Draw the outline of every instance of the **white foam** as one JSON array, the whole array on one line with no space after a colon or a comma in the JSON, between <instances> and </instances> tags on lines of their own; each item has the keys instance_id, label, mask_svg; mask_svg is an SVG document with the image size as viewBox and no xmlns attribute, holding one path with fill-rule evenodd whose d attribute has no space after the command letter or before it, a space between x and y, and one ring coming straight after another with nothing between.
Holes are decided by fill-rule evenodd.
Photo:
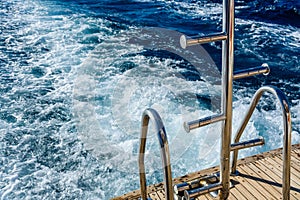
<instances>
[{"instance_id":1,"label":"white foam","mask_svg":"<svg viewBox=\"0 0 300 200\"><path fill-rule=\"evenodd\" d=\"M267 42L272 39L275 44L281 44L285 46L288 46L292 48L299 48L300 42L299 44L300 36L300 32L299 28L285 25L275 24L263 22L252 20L247 19L247 20L239 18L236 18L235 23L236 21L237 29L240 27L244 29L243 30L248 32L248 33L255 45L260 42L264 40ZM246 27L244 27L251 24L250 28ZM260 44L258 45L262 46L265 44ZM268 46L272 44L268 43Z\"/></svg>"},{"instance_id":2,"label":"white foam","mask_svg":"<svg viewBox=\"0 0 300 200\"><path fill-rule=\"evenodd\" d=\"M184 70L177 67L183 61L178 61L168 58L159 58L155 56L145 56L140 53L150 45L146 41L128 44L128 38L138 35L141 39L146 37L142 34L147 34L155 49L159 49L160 45L164 49L174 52L171 48L176 40L172 42L174 33L164 31L165 37L158 41L152 39L152 37L163 33L163 30L156 30L154 34L147 30L132 30L132 33L123 34L107 38L105 43L101 44L78 69L79 76L77 78L74 92L75 104L75 112L79 118L79 132L86 149L91 150L97 157L102 158L100 162L111 166L111 168L126 173L126 178L114 177L114 181L121 179L125 182L119 187L125 187L127 180L137 176L138 170L137 161L141 119L142 113L146 108L151 107L157 110L164 121L169 139L173 171L176 176L182 175L186 171L195 171L195 165L200 169L219 162L215 154L219 149L219 126L213 127L207 127L199 131L188 134L183 130L183 122L210 115L214 113L208 109L197 110L199 103L195 94L200 94L207 98L220 95L220 86L215 86L205 81L187 81L183 76ZM161 181L161 177L152 174L162 170L157 139L150 125L149 137L147 141L146 162L146 169L153 183ZM134 63L134 67L121 73L119 68L125 61ZM188 55L187 60L195 57L199 64L204 62L198 57L178 52L184 55ZM205 79L207 72L202 69L210 71L207 67L199 70ZM216 70L211 67L211 73L215 74L214 83L218 79ZM103 97L103 102L94 101L92 97ZM199 162L189 159L195 155L199 158ZM180 163L187 163L184 170ZM213 153L209 157L209 151ZM163 39L168 38L168 42ZM82 99L79 97L89 97Z\"/></svg>"},{"instance_id":3,"label":"white foam","mask_svg":"<svg viewBox=\"0 0 300 200\"><path fill-rule=\"evenodd\" d=\"M83 34L83 28L93 27L96 23L100 28L106 29L95 36L104 37L112 29L107 26L108 21L75 14L68 16L58 13L62 10L67 13L68 10L52 3L28 1L15 1L9 6L14 6L13 16L9 20L16 30L12 29L7 29L1 33L1 37L6 38L6 47L12 52L27 52L13 61L8 57L3 56L7 62L6 70L13 69L11 73L4 74L6 78L10 78L13 83L9 83L3 88L13 86L2 96L3 101L8 100L3 106L1 101L1 111L8 113L16 118L16 122L0 120L0 126L1 149L12 155L1 154L2 166L0 184L6 186L1 188L0 199L39 199L43 198L50 199L68 199L72 198L93 199L107 199L106 191L94 184L89 184L86 180L94 180L101 184L101 175L96 178L92 175L93 171L101 171L100 164L91 157L82 157L83 150L74 127L77 119L72 119L70 109L72 105L71 101L75 69L79 65L89 52L88 48L95 44L80 43L88 33ZM58 142L56 147L50 140L48 144L43 140L50 139ZM31 70L40 70L41 74L34 76ZM86 183L89 189L78 185L79 181ZM72 170L68 169L68 165L73 166L77 163L77 167ZM53 154L46 150L49 146L53 147ZM29 64L22 67L20 61L25 61ZM59 162L50 160L47 164L50 155ZM28 159L32 159L32 163L28 163ZM58 168L65 169L60 172ZM90 34L93 38L96 34ZM105 185L110 181L106 180ZM66 122L62 118L66 117ZM69 122L67 117L71 118Z\"/></svg>"}]
</instances>

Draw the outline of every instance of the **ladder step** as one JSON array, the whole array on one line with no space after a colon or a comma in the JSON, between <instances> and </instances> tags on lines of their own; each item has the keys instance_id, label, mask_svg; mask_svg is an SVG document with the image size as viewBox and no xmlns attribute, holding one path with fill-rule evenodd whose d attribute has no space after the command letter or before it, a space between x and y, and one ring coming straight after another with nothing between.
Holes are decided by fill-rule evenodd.
<instances>
[{"instance_id":1,"label":"ladder step","mask_svg":"<svg viewBox=\"0 0 300 200\"><path fill-rule=\"evenodd\" d=\"M212 42L218 41L225 40L227 39L227 35L224 33L216 33L211 35L200 37L199 36L193 37L189 37L192 39L187 39L187 36L183 35L180 38L180 44L183 49L185 49L187 47L192 46L198 44L202 44Z\"/></svg>"},{"instance_id":2,"label":"ladder step","mask_svg":"<svg viewBox=\"0 0 300 200\"><path fill-rule=\"evenodd\" d=\"M222 187L221 183L217 182L219 183L214 183L203 187L197 188L190 190L185 190L184 195L184 196L186 200L190 200L192 198L197 197L204 194L216 191L217 190L223 189L222 188Z\"/></svg>"},{"instance_id":3,"label":"ladder step","mask_svg":"<svg viewBox=\"0 0 300 200\"><path fill-rule=\"evenodd\" d=\"M205 186L207 184L209 184L219 182L219 178L217 174L213 174L208 176L202 177L200 178L189 182L185 182L178 184L174 185L174 193L178 195L182 196L184 195L184 191L187 190L193 189Z\"/></svg>"},{"instance_id":4,"label":"ladder step","mask_svg":"<svg viewBox=\"0 0 300 200\"><path fill-rule=\"evenodd\" d=\"M231 151L238 150L242 149L256 146L260 145L264 145L265 142L263 137L258 137L260 138L253 139L246 141L236 143L232 144L231 145L231 149L230 149Z\"/></svg>"},{"instance_id":5,"label":"ladder step","mask_svg":"<svg viewBox=\"0 0 300 200\"><path fill-rule=\"evenodd\" d=\"M189 131L203 126L209 125L209 124L224 120L226 119L226 116L222 115L213 115L215 116L211 116L196 120L188 122L184 122L184 127L186 131L187 132L191 132Z\"/></svg>"},{"instance_id":6,"label":"ladder step","mask_svg":"<svg viewBox=\"0 0 300 200\"><path fill-rule=\"evenodd\" d=\"M257 75L259 74L268 75L270 73L270 69L267 63L265 63L260 66L246 69L242 70L241 70L234 72L233 78L236 79L245 78L251 76Z\"/></svg>"}]
</instances>

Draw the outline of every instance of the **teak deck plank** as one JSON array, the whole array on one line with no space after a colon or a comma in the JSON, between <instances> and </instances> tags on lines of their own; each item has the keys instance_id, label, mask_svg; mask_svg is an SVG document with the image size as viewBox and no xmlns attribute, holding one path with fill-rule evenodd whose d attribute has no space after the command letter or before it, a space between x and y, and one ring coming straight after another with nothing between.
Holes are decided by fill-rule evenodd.
<instances>
[{"instance_id":1,"label":"teak deck plank","mask_svg":"<svg viewBox=\"0 0 300 200\"><path fill-rule=\"evenodd\" d=\"M252 169L256 168L260 174L262 179L265 179L263 180L268 181L268 186L267 190L270 190L272 188L276 188L274 189L278 191L278 195L276 196L281 196L281 192L282 190L281 185L281 181L280 177L279 179L275 177L271 170L270 170L263 165L262 165L259 163L252 163L248 165L252 167Z\"/></svg>"},{"instance_id":2,"label":"teak deck plank","mask_svg":"<svg viewBox=\"0 0 300 200\"><path fill-rule=\"evenodd\" d=\"M161 199L158 193L158 192L153 192L149 194L149 197L153 200L161 200L162 198Z\"/></svg>"},{"instance_id":3,"label":"teak deck plank","mask_svg":"<svg viewBox=\"0 0 300 200\"><path fill-rule=\"evenodd\" d=\"M246 186L245 184L246 180L243 177L239 176L235 176L237 177L233 177L232 179L237 181L239 184L238 183L235 187L242 195L244 200L245 199L261 199L261 195L256 194L257 192L252 186L247 184ZM257 195L254 195L255 194ZM260 198L257 198L258 197Z\"/></svg>"},{"instance_id":4,"label":"teak deck plank","mask_svg":"<svg viewBox=\"0 0 300 200\"><path fill-rule=\"evenodd\" d=\"M282 149L277 149L271 151L249 157L239 160L237 169L239 173L237 176L231 176L231 180L233 185L230 189L230 194L228 198L230 200L256 199L261 200L261 199L272 200L282 199L282 170L283 168ZM300 144L293 145L291 153L291 184L290 199L300 199ZM211 168L188 174L184 176L172 179L175 185L181 182L190 181L219 171L219 167L213 167ZM163 200L165 199L163 182L146 187L149 195L152 200ZM140 191L136 190L127 194L112 199L115 200L121 200L138 199L140 196ZM212 200L217 199L208 194L195 198L195 200Z\"/></svg>"},{"instance_id":5,"label":"teak deck plank","mask_svg":"<svg viewBox=\"0 0 300 200\"><path fill-rule=\"evenodd\" d=\"M158 190L157 192L156 190L157 199L161 200L165 199L165 196L163 190Z\"/></svg>"},{"instance_id":6,"label":"teak deck plank","mask_svg":"<svg viewBox=\"0 0 300 200\"><path fill-rule=\"evenodd\" d=\"M239 166L239 176L250 176L254 179L248 178L246 180L249 185L255 185L257 192L261 194L262 195L261 199L266 199L268 200L273 198L274 200L274 196L273 196L266 190L267 184L264 185L259 183L259 181L256 181L253 175L255 174L248 168L243 166Z\"/></svg>"},{"instance_id":7,"label":"teak deck plank","mask_svg":"<svg viewBox=\"0 0 300 200\"><path fill-rule=\"evenodd\" d=\"M300 162L298 162L294 160L296 158L292 157L291 158L291 175L293 175L298 178L300 178L300 173L299 171L300 169L298 169L300 165ZM275 162L278 169L279 168L281 171L282 169L282 158L281 158L277 156L273 158L273 162Z\"/></svg>"},{"instance_id":8,"label":"teak deck plank","mask_svg":"<svg viewBox=\"0 0 300 200\"><path fill-rule=\"evenodd\" d=\"M291 179L290 177L291 183L291 194L296 198L298 194L300 191L300 184L299 171L298 173L295 169L299 167L299 165L297 166L291 167ZM282 164L282 160L279 159L281 158L275 157L273 158L275 159L269 159L268 162L274 167L273 169L278 173L282 173L282 167L283 169L281 162ZM295 191L296 189L296 193ZM297 191L298 189L298 193ZM280 177L281 179L281 176Z\"/></svg>"},{"instance_id":9,"label":"teak deck plank","mask_svg":"<svg viewBox=\"0 0 300 200\"><path fill-rule=\"evenodd\" d=\"M271 192L269 193L273 194L271 195L276 197L281 196L281 192L280 188L272 187L270 186L275 183L274 182L274 181L270 179L269 175L260 169L256 166L252 164L248 164L247 167L252 170L255 175L255 177L252 176L252 178L256 178L260 184L263 184L266 191Z\"/></svg>"},{"instance_id":10,"label":"teak deck plank","mask_svg":"<svg viewBox=\"0 0 300 200\"><path fill-rule=\"evenodd\" d=\"M268 169L275 173L274 174L273 177L277 180L280 185L282 185L282 166L280 170L278 166L278 165L274 160L268 159L266 159L266 164L268 164L268 166L266 167L270 168ZM295 180L294 181L291 175L291 185L293 185L297 187L298 188L300 188L299 186L300 186ZM291 190L291 191L290 195L297 199L297 197L295 193ZM292 176L292 173L291 174Z\"/></svg>"},{"instance_id":11,"label":"teak deck plank","mask_svg":"<svg viewBox=\"0 0 300 200\"><path fill-rule=\"evenodd\" d=\"M229 193L229 198L233 200L238 200L243 198L242 194L237 190L233 190L235 189L231 190L230 195Z\"/></svg>"},{"instance_id":12,"label":"teak deck plank","mask_svg":"<svg viewBox=\"0 0 300 200\"><path fill-rule=\"evenodd\" d=\"M292 171L296 174L297 174L298 177L300 177L300 166L299 168L300 164L300 153L298 156L296 152L297 151L292 151L293 154L294 152L294 156L291 157L291 159ZM280 163L284 162L281 160L283 160L282 156L277 155L276 157L279 158L275 160L277 161L278 159Z\"/></svg>"},{"instance_id":13,"label":"teak deck plank","mask_svg":"<svg viewBox=\"0 0 300 200\"><path fill-rule=\"evenodd\" d=\"M268 159L267 162L269 162L279 174L282 173L282 164L279 164L279 158L275 157L272 159ZM295 172L291 166L291 184L292 184L300 188L300 180L298 176L300 174L296 173ZM280 163L282 163L281 161Z\"/></svg>"}]
</instances>

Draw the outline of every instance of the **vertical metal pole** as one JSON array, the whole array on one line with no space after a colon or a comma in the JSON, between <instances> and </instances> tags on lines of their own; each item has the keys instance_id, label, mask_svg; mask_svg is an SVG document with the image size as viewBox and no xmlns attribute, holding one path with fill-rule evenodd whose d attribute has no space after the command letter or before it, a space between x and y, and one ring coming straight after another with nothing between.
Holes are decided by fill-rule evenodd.
<instances>
[{"instance_id":1,"label":"vertical metal pole","mask_svg":"<svg viewBox=\"0 0 300 200\"><path fill-rule=\"evenodd\" d=\"M230 146L231 142L232 122L232 89L233 75L234 53L234 0L223 0L223 32L227 34L227 40L222 42L222 83L223 87L222 100L222 110L226 117L223 125L222 140L221 139L220 171L222 188L219 194L220 199L227 199L229 194L230 178Z\"/></svg>"},{"instance_id":2,"label":"vertical metal pole","mask_svg":"<svg viewBox=\"0 0 300 200\"><path fill-rule=\"evenodd\" d=\"M283 199L285 200L289 200L290 198L290 186L291 161L291 135L292 129L291 114L290 112L288 103L286 97L281 91L276 93L280 95L280 99L284 99L285 100L281 101L281 105L283 112L284 123L283 146L283 162L284 160L283 167Z\"/></svg>"}]
</instances>

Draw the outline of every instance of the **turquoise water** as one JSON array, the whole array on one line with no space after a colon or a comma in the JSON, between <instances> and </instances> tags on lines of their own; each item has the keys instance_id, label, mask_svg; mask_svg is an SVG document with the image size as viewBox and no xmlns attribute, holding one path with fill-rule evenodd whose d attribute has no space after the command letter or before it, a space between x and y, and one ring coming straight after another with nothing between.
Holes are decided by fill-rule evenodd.
<instances>
[{"instance_id":1,"label":"turquoise water","mask_svg":"<svg viewBox=\"0 0 300 200\"><path fill-rule=\"evenodd\" d=\"M152 107L158 110L164 121L170 142L173 175L177 176L218 164L220 129L220 125L206 127L187 134L181 125L184 121L218 113L220 105L220 43L205 45L185 50L179 48L177 39L182 33L190 35L208 33L221 30L221 14L222 10L220 1L148 1L144 0L132 1L67 1L9 0L0 2L0 158L0 199L108 199L139 187L137 157L141 114L145 108ZM256 89L263 85L275 85L286 93L291 105L293 126L293 143L299 143L300 126L299 81L299 3L295 1L238 1L236 4L235 69L257 66L267 61L272 70L269 76L262 76L236 81L234 85L234 134ZM282 146L281 121L279 107L271 96L267 95L256 111L246 131L244 139L263 135L267 140L266 146L241 151L241 157ZM158 144L154 134L150 133L146 156L149 184L162 181Z\"/></svg>"}]
</instances>

